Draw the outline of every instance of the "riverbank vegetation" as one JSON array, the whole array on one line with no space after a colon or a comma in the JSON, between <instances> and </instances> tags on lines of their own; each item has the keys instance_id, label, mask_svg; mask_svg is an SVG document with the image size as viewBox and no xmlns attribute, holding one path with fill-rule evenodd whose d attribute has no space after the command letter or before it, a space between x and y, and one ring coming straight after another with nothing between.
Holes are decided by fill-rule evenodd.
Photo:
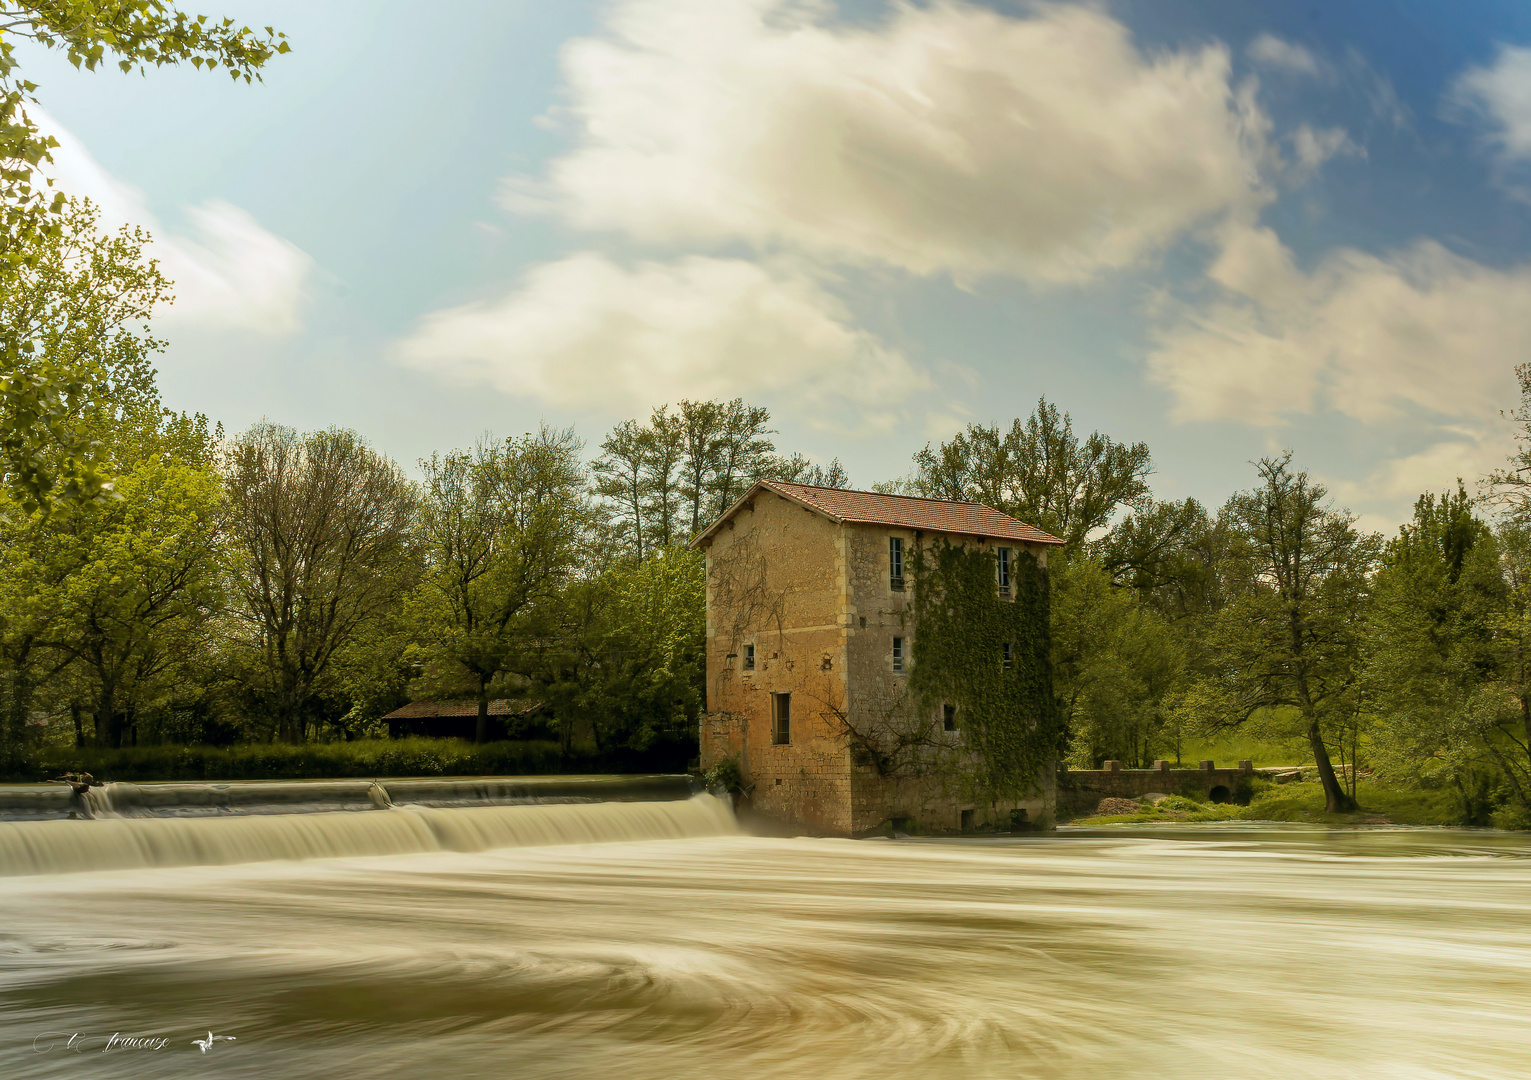
<instances>
[{"instance_id":1,"label":"riverbank vegetation","mask_svg":"<svg viewBox=\"0 0 1531 1080\"><path fill-rule=\"evenodd\" d=\"M780 451L767 409L740 401L683 401L616 425L596 442L553 426L503 439L489 435L405 467L350 430L298 432L267 421L230 434L208 417L165 410L155 387L152 312L171 292L133 230L101 234L89 203L70 202L14 263L0 306L0 329L73 371L61 407L67 438L32 446L33 481L9 471L0 500L0 752L12 777L81 768L129 777L341 775L425 771L544 771L554 746L561 768L685 767L705 704L705 560L686 543L760 478L850 487L843 468ZM1312 810L1304 786L1254 799L1248 813L1393 813L1500 826L1531 825L1531 366L1525 369L1517 457L1479 488L1421 494L1410 520L1390 539L1363 531L1287 453L1252 464L1249 485L1216 508L1155 496L1149 447L1074 432L1068 415L1046 401L1007 427L977 425L914 452L910 474L872 486L884 491L984 502L1069 541L1036 576L1031 614L1046 624L1024 661L1031 689L1048 687L1056 706L1024 729L1049 741L1011 762L1018 732L1000 695L974 711L973 739L993 777L1030 776L1032 760L1056 754L1076 768L1208 758L1310 766L1323 802ZM415 750L387 737L386 713L418 699L473 703L472 742ZM935 633L914 636L911 685L939 687L970 674ZM84 446L102 483L89 497L38 498L34 478L69 474ZM977 581L969 567L945 592Z\"/></svg>"},{"instance_id":2,"label":"riverbank vegetation","mask_svg":"<svg viewBox=\"0 0 1531 1080\"><path fill-rule=\"evenodd\" d=\"M1228 821L1283 822L1335 825L1380 825L1450 826L1464 824L1462 810L1453 792L1441 788L1429 789L1361 778L1356 789L1357 809L1333 813L1325 808L1325 787L1316 780L1278 785L1258 780L1248 805L1206 802L1178 795L1156 800L1147 798L1136 800L1133 809L1106 807L1120 812L1088 815L1070 820L1067 824L1079 826L1224 822ZM1512 812L1500 823L1509 828L1521 828Z\"/></svg>"}]
</instances>

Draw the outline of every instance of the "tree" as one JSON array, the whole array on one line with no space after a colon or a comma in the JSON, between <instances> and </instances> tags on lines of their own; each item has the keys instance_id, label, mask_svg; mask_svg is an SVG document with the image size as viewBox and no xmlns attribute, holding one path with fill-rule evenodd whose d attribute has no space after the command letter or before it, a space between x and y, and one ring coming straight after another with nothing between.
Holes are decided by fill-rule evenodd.
<instances>
[{"instance_id":1,"label":"tree","mask_svg":"<svg viewBox=\"0 0 1531 1080\"><path fill-rule=\"evenodd\" d=\"M580 583L565 595L560 624L575 629L545 653L535 679L551 704L566 742L577 721L588 721L599 749L643 754L667 744L688 760L694 753L697 724L705 701L706 561L702 553L676 543L642 561L626 560L609 566L600 576Z\"/></svg>"},{"instance_id":2,"label":"tree","mask_svg":"<svg viewBox=\"0 0 1531 1080\"><path fill-rule=\"evenodd\" d=\"M728 402L682 400L673 414L668 405L654 409L647 424L631 420L618 425L601 445L602 456L593 463L594 489L603 502L617 539L628 553L639 558L696 534L732 504L754 481L781 471L784 463L774 456L768 410L736 399Z\"/></svg>"},{"instance_id":3,"label":"tree","mask_svg":"<svg viewBox=\"0 0 1531 1080\"><path fill-rule=\"evenodd\" d=\"M1070 761L1079 768L1094 769L1105 759L1121 760L1131 767L1149 767L1157 748L1168 750L1172 737L1170 701L1182 690L1188 674L1185 638L1132 591L1115 586L1107 569L1097 560L1081 558L1069 561L1057 560L1052 569L1051 629L1055 683L1070 741Z\"/></svg>"},{"instance_id":4,"label":"tree","mask_svg":"<svg viewBox=\"0 0 1531 1080\"><path fill-rule=\"evenodd\" d=\"M417 557L412 532L416 493L397 465L371 448L357 433L336 428L301 436L293 429L262 421L235 439L225 454L224 469L228 497L230 570L239 602L235 612L245 628L243 645L280 739L300 743L306 736L308 708L317 695L337 653L367 624L384 616L414 583Z\"/></svg>"},{"instance_id":5,"label":"tree","mask_svg":"<svg viewBox=\"0 0 1531 1080\"><path fill-rule=\"evenodd\" d=\"M68 203L54 230L34 235L26 242L26 260L0 260L0 352L5 357L0 382L0 461L8 487L25 512L49 508L57 498L73 504L102 500L113 449L102 440L136 414L138 427L152 426L158 418L159 401L150 360L164 345L146 329L155 307L168 298L169 284L142 252L149 239L142 231L124 228L112 236L97 232L98 213L87 200Z\"/></svg>"},{"instance_id":6,"label":"tree","mask_svg":"<svg viewBox=\"0 0 1531 1080\"><path fill-rule=\"evenodd\" d=\"M73 641L61 627L69 621L69 608L61 592L91 556L90 544L74 542L122 521L105 512L114 500L101 484L103 475L133 468L164 453L165 420L150 359L162 346L146 324L169 287L154 263L142 257L146 236L128 228L109 236L96 231L96 209L84 201L68 203L56 229L29 236L27 259L0 260L0 348L15 359L0 378L9 387L11 408L24 398L23 427L43 425L50 438L31 444L12 427L0 422L0 453L7 480L0 495L0 553L6 571L0 579L0 651L9 670L9 741L19 741L34 704L34 691L72 661L51 645ZM59 520L49 521L50 494L64 493ZM59 372L71 373L60 395Z\"/></svg>"},{"instance_id":7,"label":"tree","mask_svg":"<svg viewBox=\"0 0 1531 1080\"><path fill-rule=\"evenodd\" d=\"M14 41L22 38L64 52L74 66L93 70L112 57L123 72L186 62L250 81L273 55L290 51L283 35L266 26L264 36L231 21L188 15L164 0L52 0L48 2L0 2L0 277L0 294L8 294L27 270L45 261L71 227L64 196L36 174L58 141L40 130L27 112L37 86L20 76ZM0 464L8 486L26 503L50 506L56 501L89 501L98 497L106 477L88 439L80 437L73 408L94 376L90 355L52 351L22 326L0 325Z\"/></svg>"},{"instance_id":8,"label":"tree","mask_svg":"<svg viewBox=\"0 0 1531 1080\"><path fill-rule=\"evenodd\" d=\"M539 642L554 629L537 620L575 576L590 515L580 454L582 446L571 430L543 428L537 433L495 442L481 441L473 450L435 456L421 464L425 479L419 526L425 561L426 606L432 626L430 656L463 672L479 705L475 739L486 739L488 703L497 679L520 668L530 667Z\"/></svg>"},{"instance_id":9,"label":"tree","mask_svg":"<svg viewBox=\"0 0 1531 1080\"><path fill-rule=\"evenodd\" d=\"M1359 677L1369 576L1377 555L1377 538L1358 533L1351 514L1328 507L1326 489L1290 467L1291 453L1257 463L1261 486L1232 497L1222 512L1241 549L1234 569L1236 598L1212 619L1204 642L1206 674L1198 689L1196 709L1204 723L1219 727L1246 723L1255 713L1294 710L1309 744L1331 813L1354 809L1354 800L1338 783L1326 744L1326 729L1343 722L1356 706L1355 691Z\"/></svg>"},{"instance_id":10,"label":"tree","mask_svg":"<svg viewBox=\"0 0 1531 1080\"><path fill-rule=\"evenodd\" d=\"M1474 516L1472 502L1459 482L1458 491L1439 497L1426 493L1416 503L1413 517L1387 545L1374 584L1363 687L1370 712L1376 717L1372 740L1377 762L1391 775L1425 784L1450 783L1462 800L1464 820L1481 825L1490 807L1478 779L1486 769L1502 772L1516 790L1519 783L1512 740L1500 725L1520 726L1503 678L1517 669L1512 598L1502 568L1501 544L1487 525ZM1518 565L1513 538L1504 564L1514 581Z\"/></svg>"},{"instance_id":11,"label":"tree","mask_svg":"<svg viewBox=\"0 0 1531 1080\"><path fill-rule=\"evenodd\" d=\"M1145 443L1123 444L1095 431L1082 441L1072 432L1072 420L1043 398L1027 421L1015 420L1007 433L994 426L972 425L935 449L928 445L914 456L915 472L909 483L913 493L932 498L981 502L1052 532L1067 542L1067 550L1079 550L1089 536L1109 523L1120 507L1144 508L1149 504L1150 453Z\"/></svg>"},{"instance_id":12,"label":"tree","mask_svg":"<svg viewBox=\"0 0 1531 1080\"><path fill-rule=\"evenodd\" d=\"M58 566L70 568L52 595L60 616L46 642L81 671L91 692L96 745L117 747L131 730L139 713L167 690L166 678L203 643L208 619L220 604L221 484L212 467L212 437L205 418L166 416L153 446L136 460L119 463L115 499L101 504L62 510L49 518L50 551Z\"/></svg>"},{"instance_id":13,"label":"tree","mask_svg":"<svg viewBox=\"0 0 1531 1080\"><path fill-rule=\"evenodd\" d=\"M791 457L780 459L772 478L787 482L823 487L848 489L852 486L849 476L837 458L833 459L827 467L811 462L801 454L795 453Z\"/></svg>"}]
</instances>

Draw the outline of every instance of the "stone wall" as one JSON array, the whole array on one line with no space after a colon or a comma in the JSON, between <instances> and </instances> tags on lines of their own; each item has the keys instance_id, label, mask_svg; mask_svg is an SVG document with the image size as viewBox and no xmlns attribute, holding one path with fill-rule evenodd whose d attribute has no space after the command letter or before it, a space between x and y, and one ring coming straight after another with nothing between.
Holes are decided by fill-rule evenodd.
<instances>
[{"instance_id":1,"label":"stone wall","mask_svg":"<svg viewBox=\"0 0 1531 1080\"><path fill-rule=\"evenodd\" d=\"M850 759L837 714L844 704L845 637L842 618L844 557L840 526L773 493L762 492L717 533L708 549L708 710L700 729L702 767L737 754L755 810L811 830L850 834ZM771 694L791 694L791 741L783 746L772 743ZM755 669L744 669L745 645L755 646Z\"/></svg>"},{"instance_id":2,"label":"stone wall","mask_svg":"<svg viewBox=\"0 0 1531 1080\"><path fill-rule=\"evenodd\" d=\"M1172 769L1168 761L1156 761L1153 769L1123 770L1117 762L1107 761L1101 770L1073 770L1061 765L1057 775L1056 801L1058 817L1088 816L1093 813L1101 799L1109 797L1136 799L1151 793L1175 794L1184 792L1215 801L1233 801L1256 775L1252 762L1245 760L1232 769L1217 769L1212 761L1201 761L1196 769Z\"/></svg>"}]
</instances>

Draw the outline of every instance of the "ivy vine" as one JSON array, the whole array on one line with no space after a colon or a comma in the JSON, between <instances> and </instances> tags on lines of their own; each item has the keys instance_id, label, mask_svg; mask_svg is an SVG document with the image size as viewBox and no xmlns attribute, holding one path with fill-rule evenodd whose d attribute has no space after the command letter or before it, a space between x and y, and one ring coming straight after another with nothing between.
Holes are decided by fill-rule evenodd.
<instances>
[{"instance_id":1,"label":"ivy vine","mask_svg":"<svg viewBox=\"0 0 1531 1080\"><path fill-rule=\"evenodd\" d=\"M1053 690L1049 625L1049 584L1047 572L1030 552L1016 551L1011 561L1012 599L997 595L997 553L937 538L934 543L913 552L912 647L908 686L927 716L943 705L956 705L958 724L972 758L960 777L975 799L987 802L1027 798L1038 791L1038 779L1059 754L1064 716ZM1004 662L1007 642L1011 659Z\"/></svg>"}]
</instances>

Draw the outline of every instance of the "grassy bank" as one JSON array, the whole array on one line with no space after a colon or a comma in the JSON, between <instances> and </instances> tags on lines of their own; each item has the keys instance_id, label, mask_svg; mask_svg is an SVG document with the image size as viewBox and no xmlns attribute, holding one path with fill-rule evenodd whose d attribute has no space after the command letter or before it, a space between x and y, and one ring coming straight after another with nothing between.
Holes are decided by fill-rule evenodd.
<instances>
[{"instance_id":1,"label":"grassy bank","mask_svg":"<svg viewBox=\"0 0 1531 1080\"><path fill-rule=\"evenodd\" d=\"M1317 781L1276 785L1260 781L1248 806L1206 803L1176 796L1155 805L1140 801L1141 810L1135 813L1075 818L1069 824L1086 825L1226 821L1232 820L1356 824L1457 825L1462 823L1462 807L1450 792L1398 788L1361 780L1356 797L1361 809L1355 813L1337 814L1325 812L1323 789Z\"/></svg>"},{"instance_id":2,"label":"grassy bank","mask_svg":"<svg viewBox=\"0 0 1531 1080\"><path fill-rule=\"evenodd\" d=\"M35 782L70 772L88 772L103 781L165 781L291 779L402 776L533 775L581 773L680 772L686 768L686 748L665 747L648 754L602 754L587 745L564 757L557 743L549 741L508 741L479 744L457 739L410 738L307 745L266 744L231 746L169 746L110 749L59 747L39 747L0 768L0 782Z\"/></svg>"}]
</instances>

